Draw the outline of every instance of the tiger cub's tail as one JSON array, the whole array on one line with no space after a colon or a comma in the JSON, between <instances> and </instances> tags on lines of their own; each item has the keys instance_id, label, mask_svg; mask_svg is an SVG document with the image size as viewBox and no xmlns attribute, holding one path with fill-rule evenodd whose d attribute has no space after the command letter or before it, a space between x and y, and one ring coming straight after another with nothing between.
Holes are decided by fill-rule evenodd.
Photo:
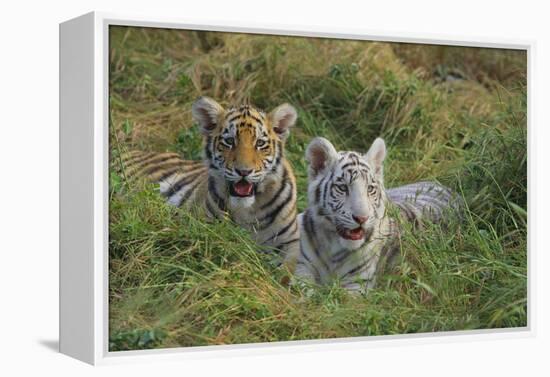
<instances>
[{"instance_id":1,"label":"tiger cub's tail","mask_svg":"<svg viewBox=\"0 0 550 377\"><path fill-rule=\"evenodd\" d=\"M387 197L394 205L398 207L405 219L415 224L420 225L426 220L436 223L446 222L451 215L460 215L461 206L461 198L455 193L446 187L434 182L423 181L402 186L386 190Z\"/></svg>"},{"instance_id":2,"label":"tiger cub's tail","mask_svg":"<svg viewBox=\"0 0 550 377\"><path fill-rule=\"evenodd\" d=\"M160 192L166 199L169 203L179 207L196 197L206 183L207 179L207 168L202 161L183 160L177 153L168 152L164 153L147 152L134 150L122 154L112 162L113 166L117 172L130 182L141 178L160 185Z\"/></svg>"}]
</instances>

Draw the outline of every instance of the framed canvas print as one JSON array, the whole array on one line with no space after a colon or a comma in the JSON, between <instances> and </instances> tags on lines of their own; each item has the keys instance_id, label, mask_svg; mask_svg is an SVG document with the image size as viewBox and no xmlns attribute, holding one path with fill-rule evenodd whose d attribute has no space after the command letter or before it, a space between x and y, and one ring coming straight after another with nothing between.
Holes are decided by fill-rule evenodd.
<instances>
[{"instance_id":1,"label":"framed canvas print","mask_svg":"<svg viewBox=\"0 0 550 377\"><path fill-rule=\"evenodd\" d=\"M339 344L371 345L380 342L410 342L428 334L443 340L455 335L474 338L531 333L528 258L528 99L531 44L488 41L429 40L420 36L370 35L342 30L253 29L243 25L194 25L190 23L92 13L60 24L60 230L60 351L92 364L151 357L182 357L195 351L248 353L308 347L329 347Z\"/></svg>"}]
</instances>

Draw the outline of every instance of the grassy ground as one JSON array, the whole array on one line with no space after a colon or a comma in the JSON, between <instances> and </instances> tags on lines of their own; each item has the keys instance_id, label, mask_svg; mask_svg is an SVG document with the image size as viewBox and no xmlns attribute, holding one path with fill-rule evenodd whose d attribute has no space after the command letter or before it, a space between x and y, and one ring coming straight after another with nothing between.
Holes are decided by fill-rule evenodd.
<instances>
[{"instance_id":1,"label":"grassy ground","mask_svg":"<svg viewBox=\"0 0 550 377\"><path fill-rule=\"evenodd\" d=\"M299 120L286 146L298 178L299 210L305 208L306 170L302 152L312 136L321 135L331 140L337 148L365 151L376 136L383 136L390 150L385 169L387 187L427 179L438 180L461 193L468 204L464 221L444 231L435 226L415 234L407 228L401 243L402 259L367 297L351 297L336 286L320 288L307 300L299 289L283 287L279 282L284 274L255 252L255 246L244 231L229 223L206 224L189 213L166 206L151 184L130 185L112 171L110 185L110 350L257 342L521 326L526 326L527 173L526 168L526 56L524 52L483 49L208 33L118 27L111 30L110 82L111 86L110 131L111 155L125 149L180 152L187 158L201 158L201 138L190 117L191 104L198 95L208 95L226 105L247 99L267 110L288 101L299 111Z\"/></svg>"}]
</instances>

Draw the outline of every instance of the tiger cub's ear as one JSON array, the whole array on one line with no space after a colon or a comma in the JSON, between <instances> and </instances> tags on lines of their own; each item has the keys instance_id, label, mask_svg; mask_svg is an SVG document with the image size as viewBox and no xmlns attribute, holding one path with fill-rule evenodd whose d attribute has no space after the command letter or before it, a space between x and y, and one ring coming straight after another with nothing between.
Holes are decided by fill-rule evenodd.
<instances>
[{"instance_id":1,"label":"tiger cub's ear","mask_svg":"<svg viewBox=\"0 0 550 377\"><path fill-rule=\"evenodd\" d=\"M383 173L383 163L386 156L386 148L384 140L381 138L376 138L366 154L364 156L370 166L374 169L376 174L382 177Z\"/></svg>"},{"instance_id":2,"label":"tiger cub's ear","mask_svg":"<svg viewBox=\"0 0 550 377\"><path fill-rule=\"evenodd\" d=\"M332 144L326 139L322 137L315 137L309 144L306 150L306 159L309 164L309 173L310 179L314 179L320 174L325 174L327 170L338 160L338 153Z\"/></svg>"},{"instance_id":3,"label":"tiger cub's ear","mask_svg":"<svg viewBox=\"0 0 550 377\"><path fill-rule=\"evenodd\" d=\"M195 121L199 123L201 130L204 135L210 134L218 125L218 121L225 111L221 105L220 105L214 100L208 97L203 97L198 98L192 105L192 114Z\"/></svg>"},{"instance_id":4,"label":"tiger cub's ear","mask_svg":"<svg viewBox=\"0 0 550 377\"><path fill-rule=\"evenodd\" d=\"M295 124L297 117L297 113L294 107L286 103L279 106L269 113L269 118L274 131L278 135L279 139L283 141L287 138L289 133L289 129Z\"/></svg>"}]
</instances>

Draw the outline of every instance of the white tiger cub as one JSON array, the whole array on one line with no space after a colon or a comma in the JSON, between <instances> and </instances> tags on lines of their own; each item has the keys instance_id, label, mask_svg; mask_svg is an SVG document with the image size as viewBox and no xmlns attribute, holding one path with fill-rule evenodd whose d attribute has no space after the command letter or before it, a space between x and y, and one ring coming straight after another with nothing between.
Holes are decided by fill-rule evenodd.
<instances>
[{"instance_id":1,"label":"white tiger cub","mask_svg":"<svg viewBox=\"0 0 550 377\"><path fill-rule=\"evenodd\" d=\"M296 260L295 274L298 278L312 281L318 284L327 284L337 279L343 287L351 291L364 292L375 285L378 273L385 265L384 261L393 257L398 249L399 230L395 220L387 215L387 210L392 202L387 196L392 197L406 219L417 223L423 215L433 221L441 219L444 209L452 205L451 191L433 182L421 182L386 191L383 182L383 164L386 154L386 148L383 139L377 138L365 155L355 152L337 152L332 144L325 138L317 137L308 146L305 159L309 162L308 207L299 217L300 231L300 253Z\"/></svg>"}]
</instances>

